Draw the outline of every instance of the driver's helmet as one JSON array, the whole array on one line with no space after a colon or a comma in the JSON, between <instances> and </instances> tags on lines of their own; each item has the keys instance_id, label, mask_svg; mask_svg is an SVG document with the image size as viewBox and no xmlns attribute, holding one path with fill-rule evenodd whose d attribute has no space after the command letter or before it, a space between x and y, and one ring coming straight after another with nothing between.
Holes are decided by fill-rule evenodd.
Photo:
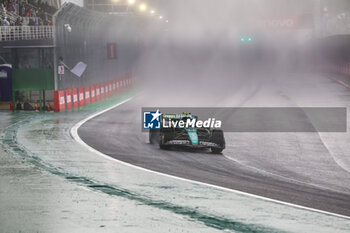
<instances>
[{"instance_id":1,"label":"driver's helmet","mask_svg":"<svg viewBox=\"0 0 350 233\"><path fill-rule=\"evenodd\" d=\"M193 120L191 119L195 119L195 115L194 117L191 113L187 112L183 112L184 115L187 115L181 119L184 121L187 121L188 119Z\"/></svg>"}]
</instances>

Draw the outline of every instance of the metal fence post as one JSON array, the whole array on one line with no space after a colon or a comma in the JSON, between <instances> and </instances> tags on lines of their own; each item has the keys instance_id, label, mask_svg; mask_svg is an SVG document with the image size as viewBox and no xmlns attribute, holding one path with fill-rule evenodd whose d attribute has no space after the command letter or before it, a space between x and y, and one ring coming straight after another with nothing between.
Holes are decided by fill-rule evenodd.
<instances>
[{"instance_id":1,"label":"metal fence post","mask_svg":"<svg viewBox=\"0 0 350 233\"><path fill-rule=\"evenodd\" d=\"M42 98L42 94L43 90L39 90L39 103L40 101L39 106L40 111L43 111Z\"/></svg>"},{"instance_id":2,"label":"metal fence post","mask_svg":"<svg viewBox=\"0 0 350 233\"><path fill-rule=\"evenodd\" d=\"M16 109L15 95L15 91L16 90L12 89L12 108L14 112Z\"/></svg>"}]
</instances>

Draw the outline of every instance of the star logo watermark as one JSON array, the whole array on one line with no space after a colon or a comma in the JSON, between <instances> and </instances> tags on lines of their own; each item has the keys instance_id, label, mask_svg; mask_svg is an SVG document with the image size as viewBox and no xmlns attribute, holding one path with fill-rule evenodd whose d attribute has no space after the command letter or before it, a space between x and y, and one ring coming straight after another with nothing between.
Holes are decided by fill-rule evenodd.
<instances>
[{"instance_id":1,"label":"star logo watermark","mask_svg":"<svg viewBox=\"0 0 350 233\"><path fill-rule=\"evenodd\" d=\"M162 113L158 110L154 112L150 111L144 111L143 114L143 128L146 129L160 129L161 127L161 117Z\"/></svg>"}]
</instances>

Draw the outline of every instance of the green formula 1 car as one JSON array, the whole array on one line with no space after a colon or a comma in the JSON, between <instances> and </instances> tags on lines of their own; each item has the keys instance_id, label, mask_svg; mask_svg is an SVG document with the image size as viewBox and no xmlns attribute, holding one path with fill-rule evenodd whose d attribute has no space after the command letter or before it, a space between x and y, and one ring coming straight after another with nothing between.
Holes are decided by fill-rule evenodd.
<instances>
[{"instance_id":1,"label":"green formula 1 car","mask_svg":"<svg viewBox=\"0 0 350 233\"><path fill-rule=\"evenodd\" d=\"M218 154L222 152L225 148L225 141L223 131L219 129L208 127L197 127L195 122L199 119L197 118L198 117L186 112L182 114L162 114L162 127L159 129L151 129L149 132L149 140L151 144L159 144L160 149L168 149L172 147L180 147L203 148L210 148L212 152Z\"/></svg>"}]
</instances>

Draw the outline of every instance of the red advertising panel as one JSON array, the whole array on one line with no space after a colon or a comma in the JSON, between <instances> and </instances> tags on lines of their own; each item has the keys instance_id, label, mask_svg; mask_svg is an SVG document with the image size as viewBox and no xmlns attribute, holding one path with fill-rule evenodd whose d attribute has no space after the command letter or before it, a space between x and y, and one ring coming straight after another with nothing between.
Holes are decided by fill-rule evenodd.
<instances>
[{"instance_id":1,"label":"red advertising panel","mask_svg":"<svg viewBox=\"0 0 350 233\"><path fill-rule=\"evenodd\" d=\"M66 97L67 109L71 109L72 107L72 100L71 89L66 89Z\"/></svg>"},{"instance_id":2,"label":"red advertising panel","mask_svg":"<svg viewBox=\"0 0 350 233\"><path fill-rule=\"evenodd\" d=\"M84 89L83 88L79 88L78 91L79 105L80 107L84 106Z\"/></svg>"},{"instance_id":3,"label":"red advertising panel","mask_svg":"<svg viewBox=\"0 0 350 233\"><path fill-rule=\"evenodd\" d=\"M95 92L96 96L96 101L100 101L100 85L98 84L96 84L96 94Z\"/></svg>"},{"instance_id":4,"label":"red advertising panel","mask_svg":"<svg viewBox=\"0 0 350 233\"><path fill-rule=\"evenodd\" d=\"M100 99L103 100L104 100L105 92L105 88L103 83L101 83L100 88Z\"/></svg>"},{"instance_id":5,"label":"red advertising panel","mask_svg":"<svg viewBox=\"0 0 350 233\"><path fill-rule=\"evenodd\" d=\"M73 88L72 90L73 102L73 107L76 108L78 107L78 97L77 88Z\"/></svg>"},{"instance_id":6,"label":"red advertising panel","mask_svg":"<svg viewBox=\"0 0 350 233\"><path fill-rule=\"evenodd\" d=\"M54 111L57 112L64 111L65 109L65 94L64 90L58 90L60 91L55 91L54 94Z\"/></svg>"},{"instance_id":7,"label":"red advertising panel","mask_svg":"<svg viewBox=\"0 0 350 233\"><path fill-rule=\"evenodd\" d=\"M84 91L85 89L85 104L90 104L90 88L89 87L85 87Z\"/></svg>"},{"instance_id":8,"label":"red advertising panel","mask_svg":"<svg viewBox=\"0 0 350 233\"><path fill-rule=\"evenodd\" d=\"M108 59L117 59L116 47L116 43L108 43L107 45L107 49Z\"/></svg>"},{"instance_id":9,"label":"red advertising panel","mask_svg":"<svg viewBox=\"0 0 350 233\"><path fill-rule=\"evenodd\" d=\"M93 84L91 87L91 103L94 103L95 101L95 87Z\"/></svg>"},{"instance_id":10,"label":"red advertising panel","mask_svg":"<svg viewBox=\"0 0 350 233\"><path fill-rule=\"evenodd\" d=\"M310 14L303 14L299 15L286 15L268 16L257 19L257 25L262 28L266 29L277 30L285 30L308 29L312 29L314 26L313 16Z\"/></svg>"}]
</instances>

